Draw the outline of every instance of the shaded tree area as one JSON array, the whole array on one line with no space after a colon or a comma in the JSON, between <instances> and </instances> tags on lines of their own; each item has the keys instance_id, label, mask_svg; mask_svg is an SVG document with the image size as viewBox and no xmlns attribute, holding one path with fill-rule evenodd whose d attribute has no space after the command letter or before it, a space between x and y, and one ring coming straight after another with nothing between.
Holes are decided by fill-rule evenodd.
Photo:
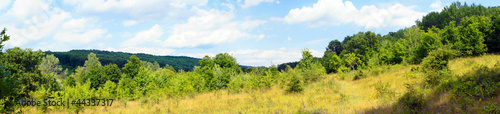
<instances>
[{"instance_id":1,"label":"shaded tree area","mask_svg":"<svg viewBox=\"0 0 500 114\"><path fill-rule=\"evenodd\" d=\"M200 64L196 63L201 59L183 56L158 56L140 53L136 54L121 52L104 51L98 50L72 50L68 52L49 52L51 51L44 52L49 55L52 54L59 59L61 64L63 68L74 69L78 66L83 66L88 54L93 53L97 56L102 64L108 64L112 63L118 65L121 69L127 62L127 60L130 56L135 55L141 58L141 60L153 63L156 61L161 67L163 67L168 64L174 68L174 69L179 70L192 71L194 66L198 66Z\"/></svg>"}]
</instances>

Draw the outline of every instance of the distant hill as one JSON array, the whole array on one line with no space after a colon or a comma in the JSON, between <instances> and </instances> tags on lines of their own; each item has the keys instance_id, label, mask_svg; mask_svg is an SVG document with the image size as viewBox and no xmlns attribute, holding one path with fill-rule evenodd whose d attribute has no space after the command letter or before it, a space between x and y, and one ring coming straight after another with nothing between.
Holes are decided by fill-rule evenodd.
<instances>
[{"instance_id":1,"label":"distant hill","mask_svg":"<svg viewBox=\"0 0 500 114\"><path fill-rule=\"evenodd\" d=\"M160 67L164 67L167 64L173 67L177 70L181 69L185 71L192 71L195 66L199 66L199 58L196 58L184 56L159 56L141 53L136 54L123 52L118 52L99 50L73 50L66 52L57 52L45 51L46 55L54 54L59 60L63 68L67 68L71 70L75 69L78 66L83 66L85 61L89 53L95 53L99 59L102 65L104 65L112 63L117 64L121 69L125 65L130 58L130 56L135 55L144 61L153 62L157 61L160 65ZM244 70L250 66L240 66Z\"/></svg>"}]
</instances>

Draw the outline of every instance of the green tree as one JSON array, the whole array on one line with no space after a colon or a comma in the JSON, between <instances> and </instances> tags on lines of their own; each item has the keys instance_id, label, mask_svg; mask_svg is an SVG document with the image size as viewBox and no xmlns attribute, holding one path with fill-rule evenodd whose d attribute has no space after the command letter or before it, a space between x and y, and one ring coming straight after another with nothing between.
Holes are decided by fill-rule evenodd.
<instances>
[{"instance_id":1,"label":"green tree","mask_svg":"<svg viewBox=\"0 0 500 114\"><path fill-rule=\"evenodd\" d=\"M463 44L459 50L461 51L461 55L467 56L476 55L476 56L485 53L487 50L486 44L484 44L484 38L486 34L484 33L489 33L489 29L491 25L490 19L482 16L478 17L479 16L475 16L473 17L468 17L463 20L459 27L459 30L461 34L461 43Z\"/></svg>"},{"instance_id":2,"label":"green tree","mask_svg":"<svg viewBox=\"0 0 500 114\"><path fill-rule=\"evenodd\" d=\"M497 10L495 14L491 16L491 20L492 22L490 35L487 36L490 36L486 38L485 41L486 46L487 44L488 52L500 52L500 17L500 8L497 8Z\"/></svg>"},{"instance_id":3,"label":"green tree","mask_svg":"<svg viewBox=\"0 0 500 114\"><path fill-rule=\"evenodd\" d=\"M417 27L416 26L412 26L412 27L405 29L403 33L406 39L404 45L407 49L407 52L406 52L408 56L407 57L410 63L416 63L416 58L412 58L415 57L413 52L415 51L420 44L421 41L419 40L422 38L422 34L421 30Z\"/></svg>"},{"instance_id":4,"label":"green tree","mask_svg":"<svg viewBox=\"0 0 500 114\"><path fill-rule=\"evenodd\" d=\"M239 66L239 65L234 57L230 55L227 53L220 53L216 55L214 59L213 57L213 61L222 68L238 68Z\"/></svg>"},{"instance_id":5,"label":"green tree","mask_svg":"<svg viewBox=\"0 0 500 114\"><path fill-rule=\"evenodd\" d=\"M10 39L10 36L6 35L6 29L4 28L0 33L0 55L1 55L3 48L4 45L2 43Z\"/></svg>"},{"instance_id":6,"label":"green tree","mask_svg":"<svg viewBox=\"0 0 500 114\"><path fill-rule=\"evenodd\" d=\"M324 55L321 60L322 61L322 65L324 66L327 71L327 73L337 72L336 70L342 65L343 65L341 58L334 52L330 51L326 51L325 50Z\"/></svg>"},{"instance_id":7,"label":"green tree","mask_svg":"<svg viewBox=\"0 0 500 114\"><path fill-rule=\"evenodd\" d=\"M46 84L44 79L41 73L40 69L36 68L36 67L41 61L44 54L40 50L38 51L33 51L29 49L24 50L18 47L14 47L16 48L8 49L5 51L7 52L2 55L2 59L0 59L0 65L1 65L6 67L6 72L10 72L11 76L15 77L20 79L20 81L23 86L20 92L23 95L20 97L26 97L30 91L35 91L39 87L45 84Z\"/></svg>"},{"instance_id":8,"label":"green tree","mask_svg":"<svg viewBox=\"0 0 500 114\"><path fill-rule=\"evenodd\" d=\"M347 64L350 68L351 70L355 70L359 68L357 67L363 67L364 65L363 61L358 57L357 56L355 53L350 53L349 55L348 53L345 59L345 60Z\"/></svg>"},{"instance_id":9,"label":"green tree","mask_svg":"<svg viewBox=\"0 0 500 114\"><path fill-rule=\"evenodd\" d=\"M122 72L128 76L128 77L133 78L138 74L140 69L142 66L143 65L138 57L134 55L133 55L129 58L131 59L126 61L129 63L125 64L125 65L123 69L124 72Z\"/></svg>"},{"instance_id":10,"label":"green tree","mask_svg":"<svg viewBox=\"0 0 500 114\"><path fill-rule=\"evenodd\" d=\"M52 54L53 55L48 55L44 57L43 57L41 62L38 66L39 69L40 67L41 72L44 73L48 73L56 75L57 74L61 72L62 71L62 67L59 64L59 59Z\"/></svg>"},{"instance_id":11,"label":"green tree","mask_svg":"<svg viewBox=\"0 0 500 114\"><path fill-rule=\"evenodd\" d=\"M427 33L423 33L423 35L421 39L420 40L420 44L414 51L414 56L413 58L415 63L419 63L423 60L422 59L426 57L430 51L434 50L441 46L442 46L441 39L441 38L438 33L439 33L439 29L435 28L430 28Z\"/></svg>"},{"instance_id":12,"label":"green tree","mask_svg":"<svg viewBox=\"0 0 500 114\"><path fill-rule=\"evenodd\" d=\"M326 48L326 52L327 51L335 52L338 56L343 50L343 46L341 42L337 40L332 40Z\"/></svg>"},{"instance_id":13,"label":"green tree","mask_svg":"<svg viewBox=\"0 0 500 114\"><path fill-rule=\"evenodd\" d=\"M86 62L85 60L84 67L84 73L86 73L90 71L90 69L94 69L102 66L100 62L99 63L99 58L97 58L96 54L92 53L91 52L88 56L88 60Z\"/></svg>"},{"instance_id":14,"label":"green tree","mask_svg":"<svg viewBox=\"0 0 500 114\"><path fill-rule=\"evenodd\" d=\"M302 51L302 59L299 63L297 67L301 72L303 76L304 83L314 82L320 79L324 74L325 76L326 71L325 69L319 61L315 60L314 59L309 50L307 48Z\"/></svg>"}]
</instances>

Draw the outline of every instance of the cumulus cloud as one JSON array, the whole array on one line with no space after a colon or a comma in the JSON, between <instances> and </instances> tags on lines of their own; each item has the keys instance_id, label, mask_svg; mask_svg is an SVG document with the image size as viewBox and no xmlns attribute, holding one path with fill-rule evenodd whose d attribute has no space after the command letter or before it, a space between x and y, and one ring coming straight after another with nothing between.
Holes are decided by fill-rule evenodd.
<instances>
[{"instance_id":1,"label":"cumulus cloud","mask_svg":"<svg viewBox=\"0 0 500 114\"><path fill-rule=\"evenodd\" d=\"M422 17L426 13L414 11L413 8L417 6L405 6L398 3L386 8L378 8L374 5L366 6L361 7L361 9L357 9L350 1L334 0L320 0L311 7L305 6L301 8L297 8L290 10L288 14L283 18L271 18L275 20L280 20L290 24L305 24L310 27L333 26L338 25L344 23L350 23L352 22L359 26L363 26L366 28L376 28L390 26L410 26L415 24L414 21Z\"/></svg>"},{"instance_id":2,"label":"cumulus cloud","mask_svg":"<svg viewBox=\"0 0 500 114\"><path fill-rule=\"evenodd\" d=\"M89 15L102 17L106 18L121 17L127 17L141 20L142 21L156 20L173 19L177 19L191 16L194 12L190 10L188 6L205 6L209 0L64 0L63 3L75 7L76 12L83 15Z\"/></svg>"},{"instance_id":3,"label":"cumulus cloud","mask_svg":"<svg viewBox=\"0 0 500 114\"><path fill-rule=\"evenodd\" d=\"M246 8L258 5L259 4L262 2L266 2L271 3L275 1L276 0L245 0L244 3L245 4L239 5L243 8ZM276 2L279 4L279 1Z\"/></svg>"},{"instance_id":4,"label":"cumulus cloud","mask_svg":"<svg viewBox=\"0 0 500 114\"><path fill-rule=\"evenodd\" d=\"M40 39L51 35L58 30L65 21L71 18L71 13L62 10L58 8L54 8L47 5L51 2L40 0L18 0L13 3L11 8L5 13L0 16L5 18L0 18L0 25L4 25L7 29L8 33L12 38L7 43L7 45L14 46L23 46L29 43L32 43Z\"/></svg>"},{"instance_id":5,"label":"cumulus cloud","mask_svg":"<svg viewBox=\"0 0 500 114\"><path fill-rule=\"evenodd\" d=\"M123 25L126 26L132 26L137 24L139 22L132 20L125 20L127 21L123 21Z\"/></svg>"},{"instance_id":6,"label":"cumulus cloud","mask_svg":"<svg viewBox=\"0 0 500 114\"><path fill-rule=\"evenodd\" d=\"M73 19L72 14L56 7L52 6L54 1L46 0L18 0L13 3L11 8L0 16L9 18L0 18L0 24L5 26L8 30L8 34L12 36L12 39L7 42L8 46L34 47L35 45L43 47L52 47L47 45L57 44L61 47L66 47L60 45L68 45L75 46L75 44L82 44L89 43L97 39L112 35L108 34L106 29L95 28L95 20L88 18ZM49 43L43 42L49 40L46 38L51 38L52 37L57 41L55 42Z\"/></svg>"},{"instance_id":7,"label":"cumulus cloud","mask_svg":"<svg viewBox=\"0 0 500 114\"><path fill-rule=\"evenodd\" d=\"M158 40L163 34L163 31L161 27L157 24L150 28L152 29L142 31L136 34L136 36L123 42L121 45L123 47L131 46L135 46L141 44L151 42L160 42L162 41Z\"/></svg>"},{"instance_id":8,"label":"cumulus cloud","mask_svg":"<svg viewBox=\"0 0 500 114\"><path fill-rule=\"evenodd\" d=\"M185 47L196 47L206 45L210 45L233 41L237 39L244 38L263 38L262 35L253 35L248 32L249 30L265 23L267 21L258 20L234 21L234 16L233 12L225 12L212 9L207 11L198 9L198 15L188 18L187 22L175 25L172 27L173 31L171 35L164 41L164 46L180 48Z\"/></svg>"},{"instance_id":9,"label":"cumulus cloud","mask_svg":"<svg viewBox=\"0 0 500 114\"><path fill-rule=\"evenodd\" d=\"M442 0L437 0L431 4L430 7L430 8L434 8L431 10L429 11L431 12L441 12L444 7L444 6L441 1Z\"/></svg>"},{"instance_id":10,"label":"cumulus cloud","mask_svg":"<svg viewBox=\"0 0 500 114\"><path fill-rule=\"evenodd\" d=\"M0 5L0 10L5 8L9 6L7 5L10 5L11 0L0 0L0 3L3 3L1 4Z\"/></svg>"},{"instance_id":11,"label":"cumulus cloud","mask_svg":"<svg viewBox=\"0 0 500 114\"><path fill-rule=\"evenodd\" d=\"M82 44L86 44L94 41L98 39L105 38L105 34L107 33L107 30L103 29L90 29L92 30L88 30L79 32L71 32L71 31L56 33L53 38L63 42L73 43ZM107 36L110 34L106 35Z\"/></svg>"}]
</instances>

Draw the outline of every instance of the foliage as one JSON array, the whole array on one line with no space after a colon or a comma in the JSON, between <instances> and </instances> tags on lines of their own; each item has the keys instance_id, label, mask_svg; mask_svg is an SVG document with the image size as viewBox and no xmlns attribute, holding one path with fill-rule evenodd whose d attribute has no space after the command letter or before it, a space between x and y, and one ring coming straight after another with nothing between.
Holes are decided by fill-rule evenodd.
<instances>
[{"instance_id":1,"label":"foliage","mask_svg":"<svg viewBox=\"0 0 500 114\"><path fill-rule=\"evenodd\" d=\"M337 70L342 64L343 66L342 60L335 52L329 51L325 51L324 55L321 60L323 66L327 71L327 73L330 73L337 72Z\"/></svg>"},{"instance_id":2,"label":"foliage","mask_svg":"<svg viewBox=\"0 0 500 114\"><path fill-rule=\"evenodd\" d=\"M134 55L132 55L131 57L130 55L130 60L127 60L127 65L126 63L124 67L123 68L124 73L123 71L123 73L129 78L134 78L139 72L140 68L144 67L143 66L143 65L138 57Z\"/></svg>"},{"instance_id":3,"label":"foliage","mask_svg":"<svg viewBox=\"0 0 500 114\"><path fill-rule=\"evenodd\" d=\"M498 77L500 74L500 65L498 62L493 68L489 68L485 66L481 66L477 68L475 68L470 72L465 74L465 76L461 77L460 77L456 80L448 82L443 84L438 87L439 90L450 90L458 97L472 97L478 99L482 99L491 98L492 96L499 95L500 89L500 77Z\"/></svg>"},{"instance_id":4,"label":"foliage","mask_svg":"<svg viewBox=\"0 0 500 114\"><path fill-rule=\"evenodd\" d=\"M343 50L343 46L341 42L337 40L332 40L329 44L326 49L327 52L333 52L337 55L339 55Z\"/></svg>"},{"instance_id":5,"label":"foliage","mask_svg":"<svg viewBox=\"0 0 500 114\"><path fill-rule=\"evenodd\" d=\"M85 61L84 65L83 69L84 67L84 72L85 74L89 72L92 69L97 69L102 66L99 60L100 59L96 57L96 54L92 53L91 52L88 56L88 60Z\"/></svg>"},{"instance_id":6,"label":"foliage","mask_svg":"<svg viewBox=\"0 0 500 114\"><path fill-rule=\"evenodd\" d=\"M4 28L0 33L0 51L4 50L3 49L4 44L3 46L2 43L10 39L10 36L6 35L6 28ZM1 51L0 54L1 56Z\"/></svg>"},{"instance_id":7,"label":"foliage","mask_svg":"<svg viewBox=\"0 0 500 114\"><path fill-rule=\"evenodd\" d=\"M423 68L425 68L424 72L425 71L431 71L447 69L448 67L448 61L454 58L457 52L454 50L445 47L443 48L439 48L436 50L431 51L427 57L423 59L423 61L421 64Z\"/></svg>"},{"instance_id":8,"label":"foliage","mask_svg":"<svg viewBox=\"0 0 500 114\"><path fill-rule=\"evenodd\" d=\"M146 54L140 53L136 54L121 52L117 52L98 50L71 50L67 52L54 52L46 51L45 53L49 55L52 54L59 59L61 64L63 68L67 68L71 70L75 69L79 66L84 66L84 63L90 53L95 53L99 60L103 65L112 63L117 64L119 68L123 68L130 56L135 55L145 61L154 63L156 61L162 67L167 64L171 66L177 70L181 69L187 71L192 71L194 66L199 66L198 61L201 59L183 56L157 56Z\"/></svg>"},{"instance_id":9,"label":"foliage","mask_svg":"<svg viewBox=\"0 0 500 114\"><path fill-rule=\"evenodd\" d=\"M489 52L496 52L496 53L500 52L500 45L497 44L500 44L500 9L498 8L497 7L496 13L492 15L491 16L491 31L489 35L485 38L485 42L483 42L487 45L488 51Z\"/></svg>"},{"instance_id":10,"label":"foliage","mask_svg":"<svg viewBox=\"0 0 500 114\"><path fill-rule=\"evenodd\" d=\"M299 93L303 91L302 83L298 76L294 75L292 75L290 80L288 84L287 85L287 89L285 91L288 93Z\"/></svg>"},{"instance_id":11,"label":"foliage","mask_svg":"<svg viewBox=\"0 0 500 114\"><path fill-rule=\"evenodd\" d=\"M24 50L18 47L16 47L12 49L8 49L2 56L2 58L0 64L6 67L6 72L10 72L12 76L20 79L21 81L22 86L23 84L22 90L20 90L22 97L28 96L29 91L33 91L37 90L37 87L44 85L46 80L44 80L42 75L40 69L36 68L37 64L39 64L42 59L43 53L40 51L33 51L29 49Z\"/></svg>"},{"instance_id":12,"label":"foliage","mask_svg":"<svg viewBox=\"0 0 500 114\"><path fill-rule=\"evenodd\" d=\"M321 76L326 74L326 71L319 61L314 61L313 57L310 52L307 48L302 51L302 59L298 65L297 68L300 69L303 76L304 83L314 82L319 80L320 78L321 80Z\"/></svg>"},{"instance_id":13,"label":"foliage","mask_svg":"<svg viewBox=\"0 0 500 114\"><path fill-rule=\"evenodd\" d=\"M12 112L15 111L15 100L18 96L20 94L19 92L21 89L21 84L19 79L10 75L10 73L5 70L6 68L0 65L0 113Z\"/></svg>"},{"instance_id":14,"label":"foliage","mask_svg":"<svg viewBox=\"0 0 500 114\"><path fill-rule=\"evenodd\" d=\"M83 80L90 80L91 84L91 87L97 89L100 87L103 87L106 82L107 81L111 81L115 83L118 83L119 80L121 75L121 71L116 64L109 64L102 67L99 67L91 69L90 70L83 78Z\"/></svg>"},{"instance_id":15,"label":"foliage","mask_svg":"<svg viewBox=\"0 0 500 114\"><path fill-rule=\"evenodd\" d=\"M424 98L422 92L414 88L410 85L407 85L408 92L398 99L398 103L402 105L406 109L406 113L417 113L425 107L427 102Z\"/></svg>"}]
</instances>

